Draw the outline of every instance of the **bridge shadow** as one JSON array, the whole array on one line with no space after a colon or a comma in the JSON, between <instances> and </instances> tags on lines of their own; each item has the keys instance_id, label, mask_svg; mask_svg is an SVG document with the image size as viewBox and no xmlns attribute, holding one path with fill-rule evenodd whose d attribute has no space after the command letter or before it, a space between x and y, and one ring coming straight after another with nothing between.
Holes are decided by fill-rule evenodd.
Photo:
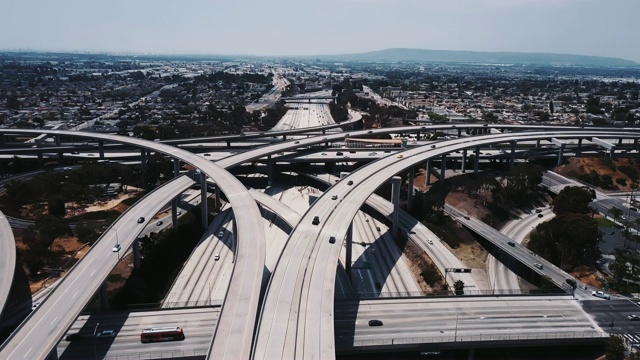
<instances>
[{"instance_id":1,"label":"bridge shadow","mask_svg":"<svg viewBox=\"0 0 640 360\"><path fill-rule=\"evenodd\" d=\"M105 331L110 330L114 331L116 337L119 335L129 317L130 312L106 312L104 313L92 313L88 315L80 315L76 321L84 321L83 325L77 330L69 330L63 337L59 345L63 351L57 356L61 360L98 359L105 358L108 352L115 340L115 337L105 337L99 338L95 335ZM67 340L70 335L73 339Z\"/></svg>"},{"instance_id":2,"label":"bridge shadow","mask_svg":"<svg viewBox=\"0 0 640 360\"><path fill-rule=\"evenodd\" d=\"M3 309L0 309L0 343L2 343L19 324L31 313L32 305L36 303L32 298L29 281L20 259L17 259L15 265L11 287Z\"/></svg>"}]
</instances>

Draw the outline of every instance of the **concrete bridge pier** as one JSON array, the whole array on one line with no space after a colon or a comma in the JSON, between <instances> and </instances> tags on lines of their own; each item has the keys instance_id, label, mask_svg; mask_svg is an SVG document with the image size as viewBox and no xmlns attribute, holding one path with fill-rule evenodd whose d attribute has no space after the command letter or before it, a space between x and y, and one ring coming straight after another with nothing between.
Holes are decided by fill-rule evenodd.
<instances>
[{"instance_id":1,"label":"concrete bridge pier","mask_svg":"<svg viewBox=\"0 0 640 360\"><path fill-rule=\"evenodd\" d=\"M144 188L146 184L147 162L147 150L145 149L141 149L141 168L142 182Z\"/></svg>"},{"instance_id":2,"label":"concrete bridge pier","mask_svg":"<svg viewBox=\"0 0 640 360\"><path fill-rule=\"evenodd\" d=\"M462 133L462 129L460 128L458 128L457 133L458 138L460 138Z\"/></svg>"},{"instance_id":3,"label":"concrete bridge pier","mask_svg":"<svg viewBox=\"0 0 640 360\"><path fill-rule=\"evenodd\" d=\"M578 146L575 151L575 155L580 155L581 153L582 141L584 140L581 138L579 139L578 140Z\"/></svg>"},{"instance_id":4,"label":"concrete bridge pier","mask_svg":"<svg viewBox=\"0 0 640 360\"><path fill-rule=\"evenodd\" d=\"M476 147L475 149L474 168L474 174L477 174L479 169L480 148L481 147Z\"/></svg>"},{"instance_id":5,"label":"concrete bridge pier","mask_svg":"<svg viewBox=\"0 0 640 360\"><path fill-rule=\"evenodd\" d=\"M200 172L201 197L201 222L204 229L208 229L208 215L207 194L207 190L206 175L202 172Z\"/></svg>"},{"instance_id":6,"label":"concrete bridge pier","mask_svg":"<svg viewBox=\"0 0 640 360\"><path fill-rule=\"evenodd\" d=\"M540 140L538 140L540 139L536 140L536 148L540 148Z\"/></svg>"},{"instance_id":7,"label":"concrete bridge pier","mask_svg":"<svg viewBox=\"0 0 640 360\"><path fill-rule=\"evenodd\" d=\"M0 134L0 147L4 147L5 145L5 141L4 134Z\"/></svg>"},{"instance_id":8,"label":"concrete bridge pier","mask_svg":"<svg viewBox=\"0 0 640 360\"><path fill-rule=\"evenodd\" d=\"M465 148L462 152L462 153L461 172L464 173L466 172L467 152L467 151Z\"/></svg>"},{"instance_id":9,"label":"concrete bridge pier","mask_svg":"<svg viewBox=\"0 0 640 360\"><path fill-rule=\"evenodd\" d=\"M431 183L430 179L431 177L431 160L427 160L426 162L425 171L425 185L430 185Z\"/></svg>"},{"instance_id":10,"label":"concrete bridge pier","mask_svg":"<svg viewBox=\"0 0 640 360\"><path fill-rule=\"evenodd\" d=\"M266 185L271 186L272 186L273 176L273 163L271 155L269 155L268 158L268 184Z\"/></svg>"},{"instance_id":11,"label":"concrete bridge pier","mask_svg":"<svg viewBox=\"0 0 640 360\"><path fill-rule=\"evenodd\" d=\"M414 190L415 170L416 169L412 166L409 172L409 175L407 187L407 209L410 211L412 208L413 196Z\"/></svg>"},{"instance_id":12,"label":"concrete bridge pier","mask_svg":"<svg viewBox=\"0 0 640 360\"><path fill-rule=\"evenodd\" d=\"M216 183L215 192L215 209L214 209L216 212L220 210L221 206L220 191L220 189L218 185Z\"/></svg>"},{"instance_id":13,"label":"concrete bridge pier","mask_svg":"<svg viewBox=\"0 0 640 360\"><path fill-rule=\"evenodd\" d=\"M564 146L560 146L559 149L558 153L558 157L557 164L558 166L562 164L563 160L563 156Z\"/></svg>"},{"instance_id":14,"label":"concrete bridge pier","mask_svg":"<svg viewBox=\"0 0 640 360\"><path fill-rule=\"evenodd\" d=\"M104 312L109 311L109 307L107 282L106 281L101 284L99 291L100 305L100 310Z\"/></svg>"},{"instance_id":15,"label":"concrete bridge pier","mask_svg":"<svg viewBox=\"0 0 640 360\"><path fill-rule=\"evenodd\" d=\"M37 155L38 164L42 165L43 163L43 154L40 150Z\"/></svg>"},{"instance_id":16,"label":"concrete bridge pier","mask_svg":"<svg viewBox=\"0 0 640 360\"><path fill-rule=\"evenodd\" d=\"M442 154L441 163L440 181L444 181L445 180L446 164L446 154Z\"/></svg>"},{"instance_id":17,"label":"concrete bridge pier","mask_svg":"<svg viewBox=\"0 0 640 360\"><path fill-rule=\"evenodd\" d=\"M133 261L133 265L135 269L139 269L141 264L140 244L138 238L136 238L133 243L132 245Z\"/></svg>"},{"instance_id":18,"label":"concrete bridge pier","mask_svg":"<svg viewBox=\"0 0 640 360\"><path fill-rule=\"evenodd\" d=\"M231 146L231 141L229 140L226 141L226 146L229 147Z\"/></svg>"},{"instance_id":19,"label":"concrete bridge pier","mask_svg":"<svg viewBox=\"0 0 640 360\"><path fill-rule=\"evenodd\" d=\"M391 201L393 205L392 222L392 236L395 238L398 232L399 219L400 201L400 195L401 177L397 176L393 176L391 180L392 186Z\"/></svg>"},{"instance_id":20,"label":"concrete bridge pier","mask_svg":"<svg viewBox=\"0 0 640 360\"><path fill-rule=\"evenodd\" d=\"M468 350L468 360L473 360L475 355L475 350L476 349L472 348Z\"/></svg>"},{"instance_id":21,"label":"concrete bridge pier","mask_svg":"<svg viewBox=\"0 0 640 360\"><path fill-rule=\"evenodd\" d=\"M171 213L172 225L174 229L178 229L178 216L177 212L178 207L178 203L180 199L181 194L179 194L171 200ZM180 162L178 159L174 159L173 163L174 167L174 177L179 177Z\"/></svg>"},{"instance_id":22,"label":"concrete bridge pier","mask_svg":"<svg viewBox=\"0 0 640 360\"><path fill-rule=\"evenodd\" d=\"M99 157L100 159L104 159L105 156L104 151L104 141L100 141L98 142L99 146Z\"/></svg>"},{"instance_id":23,"label":"concrete bridge pier","mask_svg":"<svg viewBox=\"0 0 640 360\"><path fill-rule=\"evenodd\" d=\"M511 170L514 166L515 158L515 154L517 143L518 142L514 140L512 141L511 142L511 147L510 158L510 162L509 166Z\"/></svg>"},{"instance_id":24,"label":"concrete bridge pier","mask_svg":"<svg viewBox=\"0 0 640 360\"><path fill-rule=\"evenodd\" d=\"M416 134L416 141L420 141L420 136L421 134L419 130Z\"/></svg>"},{"instance_id":25,"label":"concrete bridge pier","mask_svg":"<svg viewBox=\"0 0 640 360\"><path fill-rule=\"evenodd\" d=\"M345 270L349 279L351 279L352 259L352 254L353 232L353 223L351 223L347 231L346 238L346 251Z\"/></svg>"},{"instance_id":26,"label":"concrete bridge pier","mask_svg":"<svg viewBox=\"0 0 640 360\"><path fill-rule=\"evenodd\" d=\"M283 135L283 141L286 141L287 138L286 135Z\"/></svg>"}]
</instances>

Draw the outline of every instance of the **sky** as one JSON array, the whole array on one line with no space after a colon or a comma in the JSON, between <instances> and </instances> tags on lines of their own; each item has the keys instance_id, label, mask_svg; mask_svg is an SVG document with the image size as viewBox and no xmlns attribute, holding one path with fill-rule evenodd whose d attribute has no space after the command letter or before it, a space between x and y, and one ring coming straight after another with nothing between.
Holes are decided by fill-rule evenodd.
<instances>
[{"instance_id":1,"label":"sky","mask_svg":"<svg viewBox=\"0 0 640 360\"><path fill-rule=\"evenodd\" d=\"M445 50L541 52L616 57L640 62L640 0L324 0L320 1L292 0L1 0L0 5L0 50L18 50L175 54L259 55L318 55L355 53L393 48L409 48Z\"/></svg>"}]
</instances>

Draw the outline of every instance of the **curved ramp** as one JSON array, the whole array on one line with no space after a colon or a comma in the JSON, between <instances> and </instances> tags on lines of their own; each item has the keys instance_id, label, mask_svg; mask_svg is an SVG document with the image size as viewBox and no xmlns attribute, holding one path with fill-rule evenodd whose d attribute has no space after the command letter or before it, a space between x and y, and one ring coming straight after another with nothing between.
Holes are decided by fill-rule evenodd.
<instances>
[{"instance_id":1,"label":"curved ramp","mask_svg":"<svg viewBox=\"0 0 640 360\"><path fill-rule=\"evenodd\" d=\"M16 251L14 235L7 219L4 214L0 211L0 254L2 254L2 261L0 261L0 314L1 314L10 291L13 278L16 260Z\"/></svg>"}]
</instances>

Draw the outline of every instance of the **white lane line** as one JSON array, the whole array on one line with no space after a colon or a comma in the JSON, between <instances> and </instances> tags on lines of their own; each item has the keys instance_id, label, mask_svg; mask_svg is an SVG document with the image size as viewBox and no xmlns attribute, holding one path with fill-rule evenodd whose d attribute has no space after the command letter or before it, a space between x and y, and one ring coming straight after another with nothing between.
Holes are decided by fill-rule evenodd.
<instances>
[{"instance_id":1,"label":"white lane line","mask_svg":"<svg viewBox=\"0 0 640 360\"><path fill-rule=\"evenodd\" d=\"M74 298L78 295L79 291L76 291L76 292L73 296L72 298Z\"/></svg>"},{"instance_id":2,"label":"white lane line","mask_svg":"<svg viewBox=\"0 0 640 360\"><path fill-rule=\"evenodd\" d=\"M32 347L30 348L29 349L23 357L24 358L26 358L31 351L32 349Z\"/></svg>"},{"instance_id":3,"label":"white lane line","mask_svg":"<svg viewBox=\"0 0 640 360\"><path fill-rule=\"evenodd\" d=\"M97 269L94 269L94 270L91 274L90 276L93 277L94 274L96 273Z\"/></svg>"},{"instance_id":4,"label":"white lane line","mask_svg":"<svg viewBox=\"0 0 640 360\"><path fill-rule=\"evenodd\" d=\"M52 326L58 318L58 317L57 315L51 323Z\"/></svg>"}]
</instances>

